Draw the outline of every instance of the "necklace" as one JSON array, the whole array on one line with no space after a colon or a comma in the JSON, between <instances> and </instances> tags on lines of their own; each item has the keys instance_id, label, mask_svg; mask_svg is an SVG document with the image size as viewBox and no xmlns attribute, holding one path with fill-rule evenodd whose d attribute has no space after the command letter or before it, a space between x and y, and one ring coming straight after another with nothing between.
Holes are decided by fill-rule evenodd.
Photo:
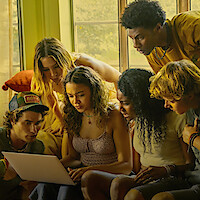
<instances>
[{"instance_id":1,"label":"necklace","mask_svg":"<svg viewBox=\"0 0 200 200\"><path fill-rule=\"evenodd\" d=\"M84 113L82 114L88 118L88 124L92 125L90 124L92 124L91 119L91 117L95 116L93 115L87 115Z\"/></svg>"},{"instance_id":2,"label":"necklace","mask_svg":"<svg viewBox=\"0 0 200 200\"><path fill-rule=\"evenodd\" d=\"M167 50L166 48L162 56L160 58L157 54L156 46L155 48L154 46L155 52L155 54L158 60L161 60L165 55Z\"/></svg>"},{"instance_id":3,"label":"necklace","mask_svg":"<svg viewBox=\"0 0 200 200\"><path fill-rule=\"evenodd\" d=\"M162 49L165 50L162 56L160 58L157 53L156 47L154 47L155 51L155 54L158 60L161 60L165 55L167 51L167 49L168 49L171 42L170 39L170 34L169 27L167 23L165 23L167 34L167 46L164 48Z\"/></svg>"}]
</instances>

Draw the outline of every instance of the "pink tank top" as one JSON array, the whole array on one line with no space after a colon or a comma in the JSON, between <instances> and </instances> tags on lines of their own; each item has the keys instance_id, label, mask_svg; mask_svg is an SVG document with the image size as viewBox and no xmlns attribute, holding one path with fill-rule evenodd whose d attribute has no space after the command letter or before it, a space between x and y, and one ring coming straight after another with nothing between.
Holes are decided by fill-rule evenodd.
<instances>
[{"instance_id":1,"label":"pink tank top","mask_svg":"<svg viewBox=\"0 0 200 200\"><path fill-rule=\"evenodd\" d=\"M81 157L81 161L84 166L90 166L97 165L108 164L119 161L118 160L117 155L113 138L111 135L105 132L97 138L93 139L82 138L79 136L74 136L73 139L72 143L75 150L80 153Z\"/></svg>"}]
</instances>

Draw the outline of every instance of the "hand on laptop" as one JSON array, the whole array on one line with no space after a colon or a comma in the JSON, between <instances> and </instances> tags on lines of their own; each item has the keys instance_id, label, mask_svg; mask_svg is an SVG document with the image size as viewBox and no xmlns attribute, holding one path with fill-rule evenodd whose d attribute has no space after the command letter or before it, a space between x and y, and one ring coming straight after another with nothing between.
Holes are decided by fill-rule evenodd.
<instances>
[{"instance_id":1,"label":"hand on laptop","mask_svg":"<svg viewBox=\"0 0 200 200\"><path fill-rule=\"evenodd\" d=\"M88 170L87 167L85 167L74 169L68 167L67 169L69 172L69 174L71 178L74 182L80 181L83 174Z\"/></svg>"}]
</instances>

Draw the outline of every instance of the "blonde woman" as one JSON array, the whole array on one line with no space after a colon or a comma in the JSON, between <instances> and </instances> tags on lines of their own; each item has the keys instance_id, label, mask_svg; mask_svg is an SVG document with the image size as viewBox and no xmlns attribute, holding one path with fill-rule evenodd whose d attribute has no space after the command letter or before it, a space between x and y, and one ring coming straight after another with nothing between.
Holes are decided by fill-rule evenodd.
<instances>
[{"instance_id":1,"label":"blonde woman","mask_svg":"<svg viewBox=\"0 0 200 200\"><path fill-rule=\"evenodd\" d=\"M37 44L35 49L34 64L34 76L32 81L31 90L39 95L46 106L47 104L50 110L44 121L42 125L41 130L38 135L38 139L42 140L45 146L45 154L54 154L61 158L61 145L63 130L63 125L61 109L59 104L62 104L63 94L63 87L62 80L64 75L66 75L69 69L75 68L75 66L71 56L65 49L61 42L55 38L45 38Z\"/></svg>"},{"instance_id":2,"label":"blonde woman","mask_svg":"<svg viewBox=\"0 0 200 200\"><path fill-rule=\"evenodd\" d=\"M61 158L61 146L63 131L63 127L62 108L64 96L63 79L69 70L75 68L74 60L76 60L76 65L83 65L88 66L92 68L100 74L105 80L109 80L111 82L116 82L120 74L119 72L107 64L103 62L88 56L85 54L77 54L72 57L59 40L55 38L45 38L37 44L35 49L34 64L34 77L33 77L31 90L41 96L42 101L50 108L50 110L43 123L41 130L38 135L38 139L42 140L45 145L45 154L54 154ZM66 154L66 152L63 153Z\"/></svg>"}]
</instances>

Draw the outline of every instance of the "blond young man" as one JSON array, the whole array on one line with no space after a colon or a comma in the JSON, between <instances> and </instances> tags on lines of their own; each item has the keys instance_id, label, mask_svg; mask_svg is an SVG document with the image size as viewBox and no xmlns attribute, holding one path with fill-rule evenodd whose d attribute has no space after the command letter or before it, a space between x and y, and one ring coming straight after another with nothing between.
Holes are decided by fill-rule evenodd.
<instances>
[{"instance_id":1,"label":"blond young man","mask_svg":"<svg viewBox=\"0 0 200 200\"><path fill-rule=\"evenodd\" d=\"M194 153L196 158L194 171L188 171L185 175L191 187L187 189L183 190L173 191L168 192L160 193L154 196L152 200L162 200L166 199L171 200L199 199L200 193L200 131L199 127L200 111L200 69L189 60L180 60L182 61L173 62L169 63L160 70L151 80L150 90L151 96L159 99L160 98L165 100L165 107L169 108L179 114L187 113L187 124L184 129L183 134L183 139L185 143L189 144L190 149L188 149L189 151L192 149Z\"/></svg>"}]
</instances>

